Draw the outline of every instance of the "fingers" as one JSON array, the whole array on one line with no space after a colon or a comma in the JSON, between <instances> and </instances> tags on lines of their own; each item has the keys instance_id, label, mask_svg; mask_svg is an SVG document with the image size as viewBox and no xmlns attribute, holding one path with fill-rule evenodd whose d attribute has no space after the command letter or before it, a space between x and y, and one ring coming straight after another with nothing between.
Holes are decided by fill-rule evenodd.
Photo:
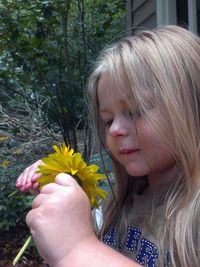
<instances>
[{"instance_id":1,"label":"fingers","mask_svg":"<svg viewBox=\"0 0 200 267\"><path fill-rule=\"evenodd\" d=\"M58 189L58 185L54 183L50 183L46 185L42 187L43 188L39 191L44 194L45 193L46 194L50 194L54 192Z\"/></svg>"},{"instance_id":2,"label":"fingers","mask_svg":"<svg viewBox=\"0 0 200 267\"><path fill-rule=\"evenodd\" d=\"M58 174L55 178L55 183L59 185L65 186L69 186L78 185L78 184L74 178L70 175L63 173Z\"/></svg>"},{"instance_id":3,"label":"fingers","mask_svg":"<svg viewBox=\"0 0 200 267\"><path fill-rule=\"evenodd\" d=\"M32 208L34 209L39 207L45 202L49 200L51 196L49 195L55 192L59 189L60 186L54 183L51 183L46 185L41 189L40 194L37 195L34 199L32 203Z\"/></svg>"},{"instance_id":4,"label":"fingers","mask_svg":"<svg viewBox=\"0 0 200 267\"><path fill-rule=\"evenodd\" d=\"M28 168L26 168L23 173L19 176L17 180L16 185L20 190L25 186L25 183L28 183L28 180L26 179L28 171Z\"/></svg>"},{"instance_id":5,"label":"fingers","mask_svg":"<svg viewBox=\"0 0 200 267\"><path fill-rule=\"evenodd\" d=\"M35 209L39 207L47 200L48 196L49 195L41 193L35 197L32 203L32 209Z\"/></svg>"},{"instance_id":6,"label":"fingers","mask_svg":"<svg viewBox=\"0 0 200 267\"><path fill-rule=\"evenodd\" d=\"M54 192L58 193L61 188L61 186L55 183L52 183L48 184L42 187L41 191L40 189L40 194L36 197L34 199L32 203L32 207L33 209L37 208L45 201L47 204L47 201L52 203L53 196L52 198Z\"/></svg>"},{"instance_id":7,"label":"fingers","mask_svg":"<svg viewBox=\"0 0 200 267\"><path fill-rule=\"evenodd\" d=\"M54 192L59 192L59 190L63 187L65 187L67 189L76 187L78 184L75 180L74 178L67 174L62 173L58 175L57 175L55 179L55 183L50 183L42 187L41 191L40 189L40 194L34 199L32 203L32 207L33 209L39 207L42 203L43 201L48 200L52 202L52 196Z\"/></svg>"},{"instance_id":8,"label":"fingers","mask_svg":"<svg viewBox=\"0 0 200 267\"><path fill-rule=\"evenodd\" d=\"M54 228L63 229L65 227L61 227L62 221L65 221L64 225L66 226L66 220L69 225L73 224L76 220L80 222L84 215L86 219L90 218L90 206L89 201L87 196L77 183L74 178L66 174L62 173L57 175L55 179L55 183L51 183L44 186L42 188L39 195L36 196L32 203L32 210L27 214L26 221L27 224L30 228L32 235L36 229L42 228L47 229L43 227L50 227L49 224L54 223L58 226ZM52 227L49 232L52 233ZM41 233L39 233L38 236L39 238Z\"/></svg>"},{"instance_id":9,"label":"fingers","mask_svg":"<svg viewBox=\"0 0 200 267\"><path fill-rule=\"evenodd\" d=\"M30 210L27 214L26 217L25 222L26 220L26 223L29 228L31 227L31 222L33 221L34 217L33 213L34 215L34 210Z\"/></svg>"},{"instance_id":10,"label":"fingers","mask_svg":"<svg viewBox=\"0 0 200 267\"><path fill-rule=\"evenodd\" d=\"M75 179L71 176L67 174L63 173L59 173L55 178L55 183L50 183L42 187L40 191L42 193L49 194L53 193L61 188L61 186L68 187L76 187L78 184Z\"/></svg>"},{"instance_id":11,"label":"fingers","mask_svg":"<svg viewBox=\"0 0 200 267\"><path fill-rule=\"evenodd\" d=\"M34 182L32 186L33 189L37 189L39 185L39 183L35 182Z\"/></svg>"},{"instance_id":12,"label":"fingers","mask_svg":"<svg viewBox=\"0 0 200 267\"><path fill-rule=\"evenodd\" d=\"M33 173L33 175L31 177L31 182L33 183L42 175L39 173ZM37 170L36 169L36 171L37 171Z\"/></svg>"},{"instance_id":13,"label":"fingers","mask_svg":"<svg viewBox=\"0 0 200 267\"><path fill-rule=\"evenodd\" d=\"M40 165L44 165L44 163L40 160L39 160L33 164L24 170L24 171L19 177L16 182L16 187L18 187L20 191L24 192L25 191L29 190L35 194L38 194L38 183L35 181L42 175L38 173L35 172L38 170L38 166ZM76 183L75 179L73 178L69 175L63 173L56 176L55 181L58 184L66 186Z\"/></svg>"},{"instance_id":14,"label":"fingers","mask_svg":"<svg viewBox=\"0 0 200 267\"><path fill-rule=\"evenodd\" d=\"M39 186L39 184L37 184L37 187L34 187L35 183L32 187L32 188L29 189L29 190L31 194L36 196L37 195L40 193Z\"/></svg>"},{"instance_id":15,"label":"fingers","mask_svg":"<svg viewBox=\"0 0 200 267\"><path fill-rule=\"evenodd\" d=\"M18 187L21 192L25 191L31 188L33 188L32 187L34 183L34 190L38 185L39 184L35 183L36 179L40 177L41 174L37 174L35 173L38 169L38 165L44 165L44 163L40 160L39 160L33 164L25 169L23 173L19 176L16 182L16 187Z\"/></svg>"},{"instance_id":16,"label":"fingers","mask_svg":"<svg viewBox=\"0 0 200 267\"><path fill-rule=\"evenodd\" d=\"M31 234L33 234L34 230L34 224L37 219L38 222L38 219L39 221L42 215L42 210L39 208L36 209L35 207L34 209L32 209L28 212L26 216L26 220L25 220L28 227L30 228Z\"/></svg>"}]
</instances>

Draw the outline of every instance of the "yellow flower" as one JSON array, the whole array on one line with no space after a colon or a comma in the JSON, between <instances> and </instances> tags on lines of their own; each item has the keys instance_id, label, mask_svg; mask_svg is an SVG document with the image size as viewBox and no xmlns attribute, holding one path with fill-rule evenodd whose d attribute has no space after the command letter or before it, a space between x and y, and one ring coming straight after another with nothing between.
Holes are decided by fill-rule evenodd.
<instances>
[{"instance_id":1,"label":"yellow flower","mask_svg":"<svg viewBox=\"0 0 200 267\"><path fill-rule=\"evenodd\" d=\"M17 156L22 154L22 150L21 149L17 149L13 151L12 155Z\"/></svg>"},{"instance_id":2,"label":"yellow flower","mask_svg":"<svg viewBox=\"0 0 200 267\"><path fill-rule=\"evenodd\" d=\"M10 161L6 160L4 160L2 164L2 167L5 168L6 168L10 165Z\"/></svg>"},{"instance_id":3,"label":"yellow flower","mask_svg":"<svg viewBox=\"0 0 200 267\"><path fill-rule=\"evenodd\" d=\"M60 146L58 146L54 145L53 147L56 152L57 156L58 155L70 156L73 155L74 151L73 149L70 149L70 147L65 145L66 144L60 144Z\"/></svg>"},{"instance_id":4,"label":"yellow flower","mask_svg":"<svg viewBox=\"0 0 200 267\"><path fill-rule=\"evenodd\" d=\"M80 153L74 153L74 150L64 144L59 145L61 146L53 146L55 153L48 155L48 157L41 159L45 165L40 165L38 168L40 169L36 172L43 174L36 180L40 184L40 188L46 184L54 182L56 175L60 173L67 173L73 176L88 196L90 203L92 207L98 207L99 205L98 200L106 198L107 192L97 187L100 180L107 178L105 175L97 173L99 167L93 164L88 166L82 157Z\"/></svg>"},{"instance_id":5,"label":"yellow flower","mask_svg":"<svg viewBox=\"0 0 200 267\"><path fill-rule=\"evenodd\" d=\"M7 140L9 139L9 137L4 135L0 135L0 141Z\"/></svg>"}]
</instances>

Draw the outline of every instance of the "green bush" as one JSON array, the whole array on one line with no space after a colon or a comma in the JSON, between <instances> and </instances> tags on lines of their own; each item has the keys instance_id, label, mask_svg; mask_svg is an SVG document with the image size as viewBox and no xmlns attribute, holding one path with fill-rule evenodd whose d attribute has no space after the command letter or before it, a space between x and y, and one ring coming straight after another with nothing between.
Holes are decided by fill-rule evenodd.
<instances>
[{"instance_id":1,"label":"green bush","mask_svg":"<svg viewBox=\"0 0 200 267\"><path fill-rule=\"evenodd\" d=\"M24 168L24 163L20 163L21 158L17 158L11 153L9 156L10 141L0 141L0 147L2 152L0 156L0 219L0 229L7 230L14 226L18 224L24 223L26 214L31 205L32 199L33 197L28 193L23 193L18 192L15 186L16 179ZM11 193L16 192L13 194Z\"/></svg>"}]
</instances>

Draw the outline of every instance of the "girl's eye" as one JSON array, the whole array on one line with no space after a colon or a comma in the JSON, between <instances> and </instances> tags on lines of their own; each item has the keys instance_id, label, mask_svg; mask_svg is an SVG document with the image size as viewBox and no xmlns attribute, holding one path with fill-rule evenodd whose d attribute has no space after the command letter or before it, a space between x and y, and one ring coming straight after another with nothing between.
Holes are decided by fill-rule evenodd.
<instances>
[{"instance_id":1,"label":"girl's eye","mask_svg":"<svg viewBox=\"0 0 200 267\"><path fill-rule=\"evenodd\" d=\"M133 117L133 113L132 112L128 112L129 117L133 118L131 117Z\"/></svg>"},{"instance_id":2,"label":"girl's eye","mask_svg":"<svg viewBox=\"0 0 200 267\"><path fill-rule=\"evenodd\" d=\"M133 112L129 112L129 117L134 119L141 118L142 117L142 113L139 109Z\"/></svg>"},{"instance_id":3,"label":"girl's eye","mask_svg":"<svg viewBox=\"0 0 200 267\"><path fill-rule=\"evenodd\" d=\"M113 120L107 120L109 121L105 121L104 124L106 127L110 127L111 125Z\"/></svg>"},{"instance_id":4,"label":"girl's eye","mask_svg":"<svg viewBox=\"0 0 200 267\"><path fill-rule=\"evenodd\" d=\"M103 124L106 128L111 126L111 125L113 121L113 119L107 119L109 120L105 119L102 119L102 122Z\"/></svg>"}]
</instances>

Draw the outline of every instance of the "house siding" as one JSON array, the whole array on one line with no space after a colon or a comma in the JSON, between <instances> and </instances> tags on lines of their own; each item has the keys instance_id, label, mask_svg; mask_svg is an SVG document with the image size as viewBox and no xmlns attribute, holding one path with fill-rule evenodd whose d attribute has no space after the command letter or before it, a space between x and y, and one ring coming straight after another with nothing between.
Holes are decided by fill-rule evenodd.
<instances>
[{"instance_id":1,"label":"house siding","mask_svg":"<svg viewBox=\"0 0 200 267\"><path fill-rule=\"evenodd\" d=\"M128 9L127 16L127 22L128 30L130 30L134 31L136 29L141 29L152 28L156 26L156 0L134 0L130 1L127 1L127 11Z\"/></svg>"},{"instance_id":2,"label":"house siding","mask_svg":"<svg viewBox=\"0 0 200 267\"><path fill-rule=\"evenodd\" d=\"M200 34L200 0L127 0L127 29L129 33L134 33L135 30L145 29L149 29L161 25L167 25L171 24L175 25L177 24L184 27L188 28L195 33Z\"/></svg>"},{"instance_id":3,"label":"house siding","mask_svg":"<svg viewBox=\"0 0 200 267\"><path fill-rule=\"evenodd\" d=\"M200 1L197 1L197 31L199 34L200 36Z\"/></svg>"}]
</instances>

